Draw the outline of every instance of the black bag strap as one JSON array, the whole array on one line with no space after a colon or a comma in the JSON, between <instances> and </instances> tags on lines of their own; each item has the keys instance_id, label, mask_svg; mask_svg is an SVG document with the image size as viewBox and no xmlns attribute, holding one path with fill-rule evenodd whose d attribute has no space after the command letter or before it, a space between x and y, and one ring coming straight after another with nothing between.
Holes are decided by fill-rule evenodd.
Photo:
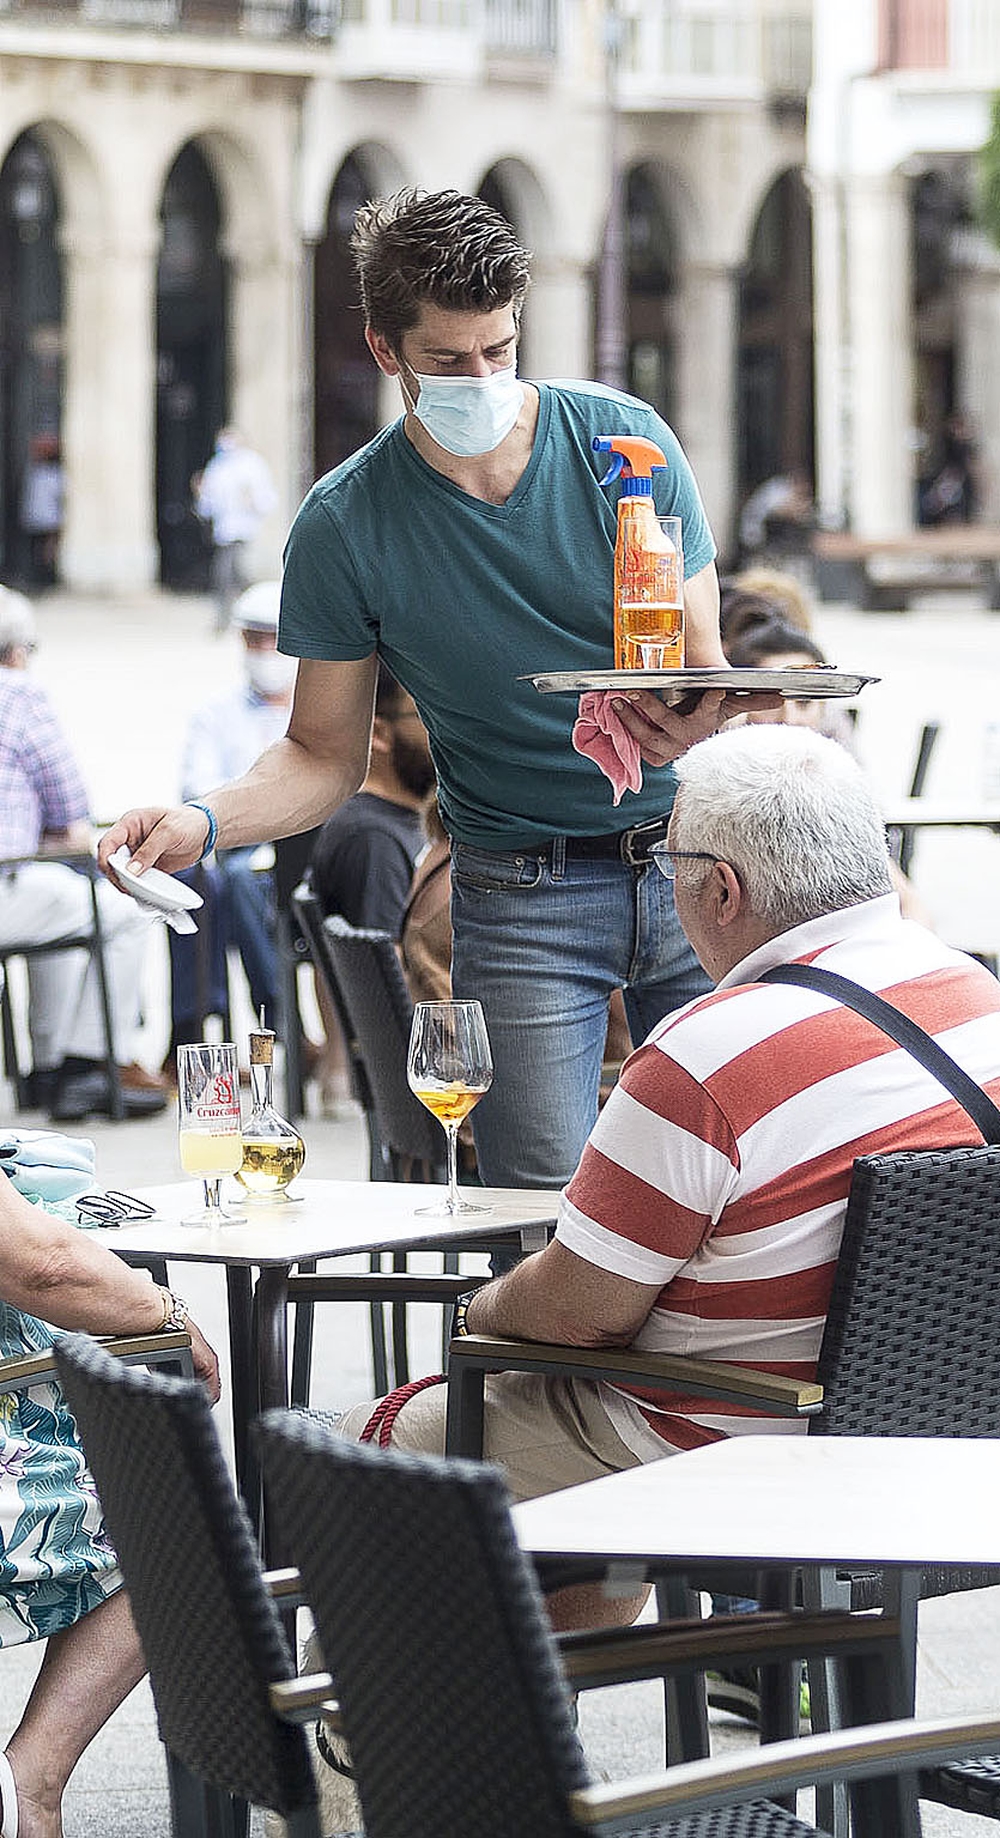
<instances>
[{"instance_id":1,"label":"black bag strap","mask_svg":"<svg viewBox=\"0 0 1000 1838\"><path fill-rule=\"evenodd\" d=\"M808 988L833 997L860 1014L892 1038L936 1078L970 1116L987 1144L1000 1146L1000 1111L985 1092L927 1032L895 1006L853 980L815 965L790 964L776 967L763 973L757 981Z\"/></svg>"}]
</instances>

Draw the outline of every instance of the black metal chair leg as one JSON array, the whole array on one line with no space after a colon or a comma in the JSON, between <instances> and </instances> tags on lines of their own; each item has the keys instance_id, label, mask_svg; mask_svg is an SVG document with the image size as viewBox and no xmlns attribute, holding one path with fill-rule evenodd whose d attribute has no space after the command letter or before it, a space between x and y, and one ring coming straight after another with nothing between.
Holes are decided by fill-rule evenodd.
<instances>
[{"instance_id":1,"label":"black metal chair leg","mask_svg":"<svg viewBox=\"0 0 1000 1838\"><path fill-rule=\"evenodd\" d=\"M703 1676L698 1673L664 1680L665 1730L665 1762L668 1767L679 1762L705 1758L710 1754L706 1696ZM655 1587L659 1620L689 1619L698 1614L697 1596L690 1590L684 1575L667 1575L657 1579Z\"/></svg>"},{"instance_id":2,"label":"black metal chair leg","mask_svg":"<svg viewBox=\"0 0 1000 1838\"><path fill-rule=\"evenodd\" d=\"M293 1406L306 1406L309 1399L314 1327L314 1304L308 1301L296 1302L290 1389L290 1401ZM307 1260L296 1266L301 1274L313 1274L317 1267L316 1260Z\"/></svg>"},{"instance_id":3,"label":"black metal chair leg","mask_svg":"<svg viewBox=\"0 0 1000 1838\"><path fill-rule=\"evenodd\" d=\"M248 1803L206 1783L191 1773L183 1762L168 1750L166 1755L173 1838L246 1838L249 1831L250 1808Z\"/></svg>"}]
</instances>

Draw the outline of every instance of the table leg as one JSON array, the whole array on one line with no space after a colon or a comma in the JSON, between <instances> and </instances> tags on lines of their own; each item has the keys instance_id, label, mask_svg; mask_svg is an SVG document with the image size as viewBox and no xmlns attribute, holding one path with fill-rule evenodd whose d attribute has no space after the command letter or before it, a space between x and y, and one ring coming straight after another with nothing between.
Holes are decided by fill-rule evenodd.
<instances>
[{"instance_id":1,"label":"table leg","mask_svg":"<svg viewBox=\"0 0 1000 1838\"><path fill-rule=\"evenodd\" d=\"M887 1645L880 1663L847 1660L844 1667L845 1722L852 1726L913 1716L915 1673L916 1620L920 1585L919 1569L893 1569L883 1572L883 1618L887 1632ZM919 1838L918 1778L912 1773L899 1774L854 1782L851 1791L851 1828L858 1838Z\"/></svg>"},{"instance_id":2,"label":"table leg","mask_svg":"<svg viewBox=\"0 0 1000 1838\"><path fill-rule=\"evenodd\" d=\"M226 1270L229 1328L233 1431L237 1483L252 1520L256 1523L258 1514L257 1500L258 1492L257 1466L249 1438L249 1426L256 1409L256 1385L252 1351L252 1294L251 1271L247 1266L227 1265Z\"/></svg>"},{"instance_id":3,"label":"table leg","mask_svg":"<svg viewBox=\"0 0 1000 1838\"><path fill-rule=\"evenodd\" d=\"M287 1408L289 1402L287 1332L289 1266L269 1266L260 1270L255 1295L256 1403L261 1412L276 1408ZM276 1554L276 1540L265 1499L261 1522L264 1562L273 1567L279 1560Z\"/></svg>"}]
</instances>

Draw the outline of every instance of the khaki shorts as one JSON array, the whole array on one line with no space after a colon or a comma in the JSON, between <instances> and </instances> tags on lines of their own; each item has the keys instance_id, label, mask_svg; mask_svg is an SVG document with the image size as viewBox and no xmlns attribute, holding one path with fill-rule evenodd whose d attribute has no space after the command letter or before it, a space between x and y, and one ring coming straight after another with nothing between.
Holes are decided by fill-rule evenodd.
<instances>
[{"instance_id":1,"label":"khaki shorts","mask_svg":"<svg viewBox=\"0 0 1000 1838\"><path fill-rule=\"evenodd\" d=\"M527 1500L642 1464L638 1456L625 1445L610 1421L601 1396L604 1387L598 1382L520 1373L487 1374L484 1391L484 1459L503 1466L514 1499ZM447 1388L443 1383L416 1394L398 1413L392 1430L391 1447L423 1453L444 1454ZM358 1439L375 1406L375 1401L354 1406L339 1419L336 1430L347 1439Z\"/></svg>"}]
</instances>

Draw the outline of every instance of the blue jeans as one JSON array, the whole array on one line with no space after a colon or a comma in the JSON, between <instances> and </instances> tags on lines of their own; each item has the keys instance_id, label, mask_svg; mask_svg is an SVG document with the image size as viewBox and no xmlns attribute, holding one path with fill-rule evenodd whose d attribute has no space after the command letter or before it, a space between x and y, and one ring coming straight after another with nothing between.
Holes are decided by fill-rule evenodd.
<instances>
[{"instance_id":1,"label":"blue jeans","mask_svg":"<svg viewBox=\"0 0 1000 1838\"><path fill-rule=\"evenodd\" d=\"M197 916L199 927L208 940L208 986L204 993L207 1014L228 1013L226 950L231 945L238 950L248 981L255 1015L263 1005L268 1025L277 1027L278 983L273 875L252 869L253 848L221 852L201 877L206 903ZM175 1038L184 1041L200 1030L198 975L198 940L191 936L168 932L171 969L171 1012ZM179 878L192 882L194 870L185 870Z\"/></svg>"},{"instance_id":2,"label":"blue jeans","mask_svg":"<svg viewBox=\"0 0 1000 1838\"><path fill-rule=\"evenodd\" d=\"M672 888L652 863L636 869L617 859L566 859L559 839L542 855L491 852L456 842L452 851L453 986L456 996L480 997L485 1010L494 1056L494 1082L472 1117L481 1177L488 1185L562 1187L571 1177L596 1116L609 996L621 986L633 1041L641 1041L660 1018L712 987L676 921Z\"/></svg>"}]
</instances>

